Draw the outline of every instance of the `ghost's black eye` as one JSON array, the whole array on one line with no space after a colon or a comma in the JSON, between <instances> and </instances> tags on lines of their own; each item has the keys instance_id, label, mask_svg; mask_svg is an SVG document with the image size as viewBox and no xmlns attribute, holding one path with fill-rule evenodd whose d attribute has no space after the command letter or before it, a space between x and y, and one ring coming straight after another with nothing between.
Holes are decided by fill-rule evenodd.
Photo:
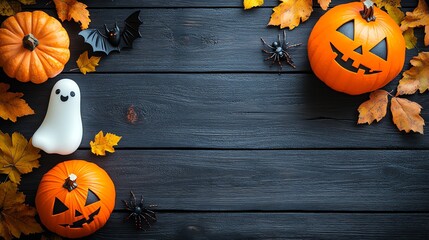
<instances>
[{"instance_id":1,"label":"ghost's black eye","mask_svg":"<svg viewBox=\"0 0 429 240\"><path fill-rule=\"evenodd\" d=\"M71 91L70 94L71 97L74 97L75 96L75 92L73 91Z\"/></svg>"},{"instance_id":2,"label":"ghost's black eye","mask_svg":"<svg viewBox=\"0 0 429 240\"><path fill-rule=\"evenodd\" d=\"M57 89L55 92L56 94L60 94L60 89Z\"/></svg>"}]
</instances>

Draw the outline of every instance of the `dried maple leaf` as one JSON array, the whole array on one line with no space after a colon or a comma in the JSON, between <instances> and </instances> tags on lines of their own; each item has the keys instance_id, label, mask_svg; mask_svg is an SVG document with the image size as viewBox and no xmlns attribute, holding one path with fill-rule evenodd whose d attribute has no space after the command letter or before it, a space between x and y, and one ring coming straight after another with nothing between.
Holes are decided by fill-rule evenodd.
<instances>
[{"instance_id":1,"label":"dried maple leaf","mask_svg":"<svg viewBox=\"0 0 429 240\"><path fill-rule=\"evenodd\" d=\"M420 114L422 107L417 103L411 101L407 99L397 97L393 97L391 101L391 110L393 118L394 123L400 131L404 130L407 134L411 131L416 132L423 134L423 128L425 124L423 119Z\"/></svg>"},{"instance_id":2,"label":"dried maple leaf","mask_svg":"<svg viewBox=\"0 0 429 240\"><path fill-rule=\"evenodd\" d=\"M388 92L384 90L376 90L369 95L370 99L361 104L358 109L359 113L358 124L363 124L367 123L370 124L375 120L378 122L383 118L385 117L387 112L388 98Z\"/></svg>"},{"instance_id":3,"label":"dried maple leaf","mask_svg":"<svg viewBox=\"0 0 429 240\"><path fill-rule=\"evenodd\" d=\"M405 31L410 28L420 27L424 26L425 28L425 33L424 42L425 46L429 46L429 9L427 3L423 0L419 0L418 6L412 11L414 12L406 12L406 15L400 26L402 31Z\"/></svg>"},{"instance_id":4,"label":"dried maple leaf","mask_svg":"<svg viewBox=\"0 0 429 240\"><path fill-rule=\"evenodd\" d=\"M268 25L278 26L282 29L287 27L291 30L299 25L301 20L303 22L309 18L313 10L312 5L312 0L280 0L283 2L274 8L273 9L274 13L272 14Z\"/></svg>"},{"instance_id":5,"label":"dried maple leaf","mask_svg":"<svg viewBox=\"0 0 429 240\"><path fill-rule=\"evenodd\" d=\"M417 55L419 56L415 56L409 61L413 67L403 73L403 78L399 82L397 89L397 95L410 94L414 94L418 89L420 93L422 93L429 89L429 52L422 52Z\"/></svg>"},{"instance_id":6,"label":"dried maple leaf","mask_svg":"<svg viewBox=\"0 0 429 240\"><path fill-rule=\"evenodd\" d=\"M318 0L318 2L320 6L323 10L327 10L327 8L328 8L331 1L332 0Z\"/></svg>"},{"instance_id":7,"label":"dried maple leaf","mask_svg":"<svg viewBox=\"0 0 429 240\"><path fill-rule=\"evenodd\" d=\"M31 141L28 143L24 136L16 132L12 134L12 137L8 134L0 131L0 174L7 174L10 180L15 183L20 183L21 178L20 174L25 174L31 172L34 168L40 167L38 159L40 158L39 149L32 146Z\"/></svg>"},{"instance_id":8,"label":"dried maple leaf","mask_svg":"<svg viewBox=\"0 0 429 240\"><path fill-rule=\"evenodd\" d=\"M399 24L403 19L405 15L400 9L401 5L400 2L402 1L398 0L372 0L377 6L379 8L384 8L387 12L395 21L395 22Z\"/></svg>"},{"instance_id":9,"label":"dried maple leaf","mask_svg":"<svg viewBox=\"0 0 429 240\"><path fill-rule=\"evenodd\" d=\"M35 219L36 209L32 207L25 204L25 196L22 192L18 192L17 185L9 181L0 184L0 237L2 237L6 240L10 240L14 238L19 238L22 233L26 235L34 233L39 233L43 231L41 227Z\"/></svg>"},{"instance_id":10,"label":"dried maple leaf","mask_svg":"<svg viewBox=\"0 0 429 240\"><path fill-rule=\"evenodd\" d=\"M54 4L55 3L58 16L62 21L68 20L69 22L72 18L75 22L80 22L82 31L83 30L88 28L89 24L91 21L89 17L90 15L86 5L76 0L54 0Z\"/></svg>"},{"instance_id":11,"label":"dried maple leaf","mask_svg":"<svg viewBox=\"0 0 429 240\"><path fill-rule=\"evenodd\" d=\"M100 131L95 137L94 141L91 141L90 144L91 148L91 152L96 155L102 156L106 156L106 151L112 153L116 150L112 147L117 145L121 138L121 137L111 133L106 133L105 137L103 134L103 131Z\"/></svg>"},{"instance_id":12,"label":"dried maple leaf","mask_svg":"<svg viewBox=\"0 0 429 240\"><path fill-rule=\"evenodd\" d=\"M81 54L76 62L80 71L84 74L85 74L88 72L96 72L95 67L98 66L99 60L100 62L101 57L90 56L92 57L90 58L88 58L88 51L85 51L85 52Z\"/></svg>"},{"instance_id":13,"label":"dried maple leaf","mask_svg":"<svg viewBox=\"0 0 429 240\"><path fill-rule=\"evenodd\" d=\"M34 114L34 112L24 100L20 98L25 94L17 92L19 93L6 92L10 86L4 83L0 83L0 117L6 120L11 120L12 122L16 122L18 117L22 117L22 116Z\"/></svg>"},{"instance_id":14,"label":"dried maple leaf","mask_svg":"<svg viewBox=\"0 0 429 240\"><path fill-rule=\"evenodd\" d=\"M244 8L245 10L250 9L254 7L258 7L263 5L264 4L264 0L244 0L243 2Z\"/></svg>"}]
</instances>

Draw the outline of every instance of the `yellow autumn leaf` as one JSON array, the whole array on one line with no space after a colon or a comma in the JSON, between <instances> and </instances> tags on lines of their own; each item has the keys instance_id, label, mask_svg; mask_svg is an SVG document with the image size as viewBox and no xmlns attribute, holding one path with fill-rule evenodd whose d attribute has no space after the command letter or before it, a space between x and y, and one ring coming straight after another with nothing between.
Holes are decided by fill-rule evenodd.
<instances>
[{"instance_id":1,"label":"yellow autumn leaf","mask_svg":"<svg viewBox=\"0 0 429 240\"><path fill-rule=\"evenodd\" d=\"M358 123L359 124L371 124L374 120L378 122L383 118L385 117L387 112L388 98L388 92L384 90L376 90L369 95L370 99L361 104L358 109L359 114Z\"/></svg>"},{"instance_id":2,"label":"yellow autumn leaf","mask_svg":"<svg viewBox=\"0 0 429 240\"><path fill-rule=\"evenodd\" d=\"M411 131L416 132L421 134L425 133L423 128L425 125L424 120L420 115L422 107L417 103L411 101L407 99L397 97L393 97L391 101L391 110L394 123L400 131L405 131L407 134Z\"/></svg>"},{"instance_id":3,"label":"yellow autumn leaf","mask_svg":"<svg viewBox=\"0 0 429 240\"><path fill-rule=\"evenodd\" d=\"M298 26L302 20L302 22L307 21L310 16L313 10L312 5L312 0L281 0L282 2L272 10L275 12L272 14L268 25L278 26L282 29L287 27L291 30Z\"/></svg>"},{"instance_id":4,"label":"yellow autumn leaf","mask_svg":"<svg viewBox=\"0 0 429 240\"><path fill-rule=\"evenodd\" d=\"M25 5L29 5L37 3L36 2L36 0L18 0L19 2Z\"/></svg>"},{"instance_id":5,"label":"yellow autumn leaf","mask_svg":"<svg viewBox=\"0 0 429 240\"><path fill-rule=\"evenodd\" d=\"M405 41L406 47L407 49L411 49L415 48L415 47L417 43L417 39L414 34L414 29L412 28L410 28L403 32L403 34Z\"/></svg>"},{"instance_id":6,"label":"yellow autumn leaf","mask_svg":"<svg viewBox=\"0 0 429 240\"><path fill-rule=\"evenodd\" d=\"M88 51L85 51L85 52L81 54L76 62L80 71L84 74L86 75L87 72L96 72L95 67L98 66L99 60L100 62L101 57L90 56L92 57L90 58L88 58Z\"/></svg>"},{"instance_id":7,"label":"yellow autumn leaf","mask_svg":"<svg viewBox=\"0 0 429 240\"><path fill-rule=\"evenodd\" d=\"M420 27L424 26L425 30L424 44L427 46L429 45L429 9L427 4L425 0L419 0L418 6L412 11L414 12L406 12L406 15L404 19L401 23L401 29L403 32L410 28Z\"/></svg>"},{"instance_id":8,"label":"yellow autumn leaf","mask_svg":"<svg viewBox=\"0 0 429 240\"><path fill-rule=\"evenodd\" d=\"M10 86L4 83L0 83L0 117L6 120L11 120L12 122L16 122L18 117L22 117L22 116L34 114L34 112L24 100L20 98L25 94L21 93L13 93L7 91Z\"/></svg>"},{"instance_id":9,"label":"yellow autumn leaf","mask_svg":"<svg viewBox=\"0 0 429 240\"><path fill-rule=\"evenodd\" d=\"M400 23L403 19L405 15L400 9L401 5L400 2L402 1L398 0L372 0L377 6L379 9L384 8L386 11L395 21L399 25Z\"/></svg>"},{"instance_id":10,"label":"yellow autumn leaf","mask_svg":"<svg viewBox=\"0 0 429 240\"><path fill-rule=\"evenodd\" d=\"M243 2L244 8L245 10L250 9L254 7L258 7L263 5L264 4L264 0L244 0Z\"/></svg>"},{"instance_id":11,"label":"yellow autumn leaf","mask_svg":"<svg viewBox=\"0 0 429 240\"><path fill-rule=\"evenodd\" d=\"M75 22L79 22L81 25L81 29L87 29L91 21L89 17L89 12L87 9L87 5L84 4L76 0L54 0L58 16L62 22L63 21L67 20L69 21L73 19Z\"/></svg>"},{"instance_id":12,"label":"yellow autumn leaf","mask_svg":"<svg viewBox=\"0 0 429 240\"><path fill-rule=\"evenodd\" d=\"M43 230L35 219L36 209L26 204L25 203L25 195L21 192L18 191L17 185L9 181L0 183L0 236L6 240L10 240L14 238L19 238L23 234L41 233Z\"/></svg>"},{"instance_id":13,"label":"yellow autumn leaf","mask_svg":"<svg viewBox=\"0 0 429 240\"><path fill-rule=\"evenodd\" d=\"M397 89L397 95L414 94L418 89L420 93L424 93L427 90L429 90L429 52L420 52L418 55L413 57L410 62L413 67L403 73L403 78L399 82Z\"/></svg>"},{"instance_id":14,"label":"yellow autumn leaf","mask_svg":"<svg viewBox=\"0 0 429 240\"><path fill-rule=\"evenodd\" d=\"M318 2L320 6L323 10L327 10L331 1L332 0L318 0Z\"/></svg>"},{"instance_id":15,"label":"yellow autumn leaf","mask_svg":"<svg viewBox=\"0 0 429 240\"><path fill-rule=\"evenodd\" d=\"M106 156L106 151L112 153L116 152L115 151L114 146L116 146L121 139L123 137L110 133L106 133L105 137L103 134L103 131L100 131L95 137L94 141L91 141L90 144L91 148L91 152L96 155L102 156Z\"/></svg>"},{"instance_id":16,"label":"yellow autumn leaf","mask_svg":"<svg viewBox=\"0 0 429 240\"><path fill-rule=\"evenodd\" d=\"M21 11L21 7L20 3L16 1L0 0L0 15L5 16L11 16Z\"/></svg>"},{"instance_id":17,"label":"yellow autumn leaf","mask_svg":"<svg viewBox=\"0 0 429 240\"><path fill-rule=\"evenodd\" d=\"M37 168L40 166L39 161L40 155L39 153L40 149L33 147L30 139L30 142L27 141L24 136L19 133L15 132L11 136L8 134L0 131L0 174L7 174L10 180L15 183L19 184L21 179L21 174L32 172L33 168Z\"/></svg>"}]
</instances>

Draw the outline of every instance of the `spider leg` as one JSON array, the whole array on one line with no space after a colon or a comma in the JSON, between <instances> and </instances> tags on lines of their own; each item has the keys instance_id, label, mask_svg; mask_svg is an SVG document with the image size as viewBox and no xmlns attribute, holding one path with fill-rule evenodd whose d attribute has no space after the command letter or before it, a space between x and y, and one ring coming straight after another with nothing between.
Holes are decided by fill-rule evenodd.
<instances>
[{"instance_id":1,"label":"spider leg","mask_svg":"<svg viewBox=\"0 0 429 240\"><path fill-rule=\"evenodd\" d=\"M143 218L139 215L137 215L135 223L136 228L141 229L142 229L142 223L141 218Z\"/></svg>"},{"instance_id":2,"label":"spider leg","mask_svg":"<svg viewBox=\"0 0 429 240\"><path fill-rule=\"evenodd\" d=\"M265 41L261 36L261 39L263 43L263 44L272 49L276 49L275 48L265 42Z\"/></svg>"},{"instance_id":3,"label":"spider leg","mask_svg":"<svg viewBox=\"0 0 429 240\"><path fill-rule=\"evenodd\" d=\"M269 57L265 58L264 61L266 61L274 58L276 54L274 53Z\"/></svg>"},{"instance_id":4,"label":"spider leg","mask_svg":"<svg viewBox=\"0 0 429 240\"><path fill-rule=\"evenodd\" d=\"M145 213L141 213L144 215L149 217L152 221L156 222L157 220L156 216L154 215L153 217L151 214Z\"/></svg>"},{"instance_id":5,"label":"spider leg","mask_svg":"<svg viewBox=\"0 0 429 240\"><path fill-rule=\"evenodd\" d=\"M296 47L302 45L301 43L296 44L288 45L290 43L288 43L285 48L286 49L293 48L291 47Z\"/></svg>"},{"instance_id":6,"label":"spider leg","mask_svg":"<svg viewBox=\"0 0 429 240\"><path fill-rule=\"evenodd\" d=\"M141 198L140 203L142 207L143 205L144 199L142 194L141 196Z\"/></svg>"},{"instance_id":7,"label":"spider leg","mask_svg":"<svg viewBox=\"0 0 429 240\"><path fill-rule=\"evenodd\" d=\"M151 224L145 216L141 214L141 216L140 217L145 220L146 223L149 228L151 227Z\"/></svg>"}]
</instances>

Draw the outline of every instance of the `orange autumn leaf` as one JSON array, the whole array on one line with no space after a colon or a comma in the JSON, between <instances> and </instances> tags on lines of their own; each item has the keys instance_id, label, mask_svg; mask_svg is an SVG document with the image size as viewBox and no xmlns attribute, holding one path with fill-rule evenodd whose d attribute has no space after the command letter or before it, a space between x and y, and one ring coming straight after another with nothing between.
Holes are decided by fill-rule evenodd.
<instances>
[{"instance_id":1,"label":"orange autumn leaf","mask_svg":"<svg viewBox=\"0 0 429 240\"><path fill-rule=\"evenodd\" d=\"M374 120L378 122L383 118L385 117L387 112L388 98L388 92L384 90L376 90L369 95L370 99L361 104L358 109L359 113L358 124L371 124Z\"/></svg>"},{"instance_id":2,"label":"orange autumn leaf","mask_svg":"<svg viewBox=\"0 0 429 240\"><path fill-rule=\"evenodd\" d=\"M25 195L21 192L18 191L17 185L9 181L0 184L0 236L6 240L10 240L14 238L19 238L23 234L27 235L29 234L42 232L43 230L39 224L35 219L36 209L26 204L25 203Z\"/></svg>"},{"instance_id":3,"label":"orange autumn leaf","mask_svg":"<svg viewBox=\"0 0 429 240\"><path fill-rule=\"evenodd\" d=\"M111 133L107 133L104 137L103 132L104 131L100 131L95 137L94 141L91 141L90 144L91 148L91 152L96 155L102 156L106 156L106 151L112 153L116 152L113 146L116 146L121 139L121 137Z\"/></svg>"},{"instance_id":4,"label":"orange autumn leaf","mask_svg":"<svg viewBox=\"0 0 429 240\"><path fill-rule=\"evenodd\" d=\"M429 90L429 52L422 52L417 55L419 56L415 56L409 61L413 67L403 73L403 78L399 82L397 89L397 95L410 94L414 94L418 89L420 93L424 93L427 90Z\"/></svg>"},{"instance_id":5,"label":"orange autumn leaf","mask_svg":"<svg viewBox=\"0 0 429 240\"><path fill-rule=\"evenodd\" d=\"M283 2L274 8L273 9L274 13L272 13L271 18L268 25L278 26L282 29L287 27L291 30L298 26L301 20L303 22L309 18L313 10L312 5L312 0L280 0Z\"/></svg>"},{"instance_id":6,"label":"orange autumn leaf","mask_svg":"<svg viewBox=\"0 0 429 240\"><path fill-rule=\"evenodd\" d=\"M101 57L90 56L92 57L90 58L88 58L88 51L85 51L85 52L81 54L76 62L80 71L84 74L86 75L87 72L96 72L95 67L98 66L99 60L100 62Z\"/></svg>"},{"instance_id":7,"label":"orange autumn leaf","mask_svg":"<svg viewBox=\"0 0 429 240\"><path fill-rule=\"evenodd\" d=\"M33 171L33 168L37 168L40 166L39 161L40 155L39 153L40 149L36 148L31 144L31 140L28 142L22 134L15 132L11 136L8 134L0 131L0 174L7 174L10 180L15 183L19 184L21 179L21 174L25 174Z\"/></svg>"},{"instance_id":8,"label":"orange autumn leaf","mask_svg":"<svg viewBox=\"0 0 429 240\"><path fill-rule=\"evenodd\" d=\"M24 100L20 98L25 94L17 92L19 93L6 92L10 86L4 83L0 83L0 117L6 120L11 120L12 122L16 122L18 117L22 117L22 116L34 114L34 112Z\"/></svg>"},{"instance_id":9,"label":"orange autumn leaf","mask_svg":"<svg viewBox=\"0 0 429 240\"><path fill-rule=\"evenodd\" d=\"M422 107L417 103L411 101L407 99L397 97L393 97L391 101L391 110L393 118L394 123L400 131L404 131L408 134L410 131L417 132L423 135L424 131L423 128L425 125L424 120L420 115Z\"/></svg>"},{"instance_id":10,"label":"orange autumn leaf","mask_svg":"<svg viewBox=\"0 0 429 240\"><path fill-rule=\"evenodd\" d=\"M54 4L55 3L58 16L62 21L68 20L69 21L73 19L76 22L80 22L81 26L81 29L87 29L91 21L89 17L90 15L86 5L76 0L54 0Z\"/></svg>"},{"instance_id":11,"label":"orange autumn leaf","mask_svg":"<svg viewBox=\"0 0 429 240\"><path fill-rule=\"evenodd\" d=\"M425 0L419 0L418 6L412 11L414 12L406 12L406 15L400 26L402 31L405 31L410 28L420 27L424 26L425 30L424 44L427 46L429 45L429 9L427 4Z\"/></svg>"},{"instance_id":12,"label":"orange autumn leaf","mask_svg":"<svg viewBox=\"0 0 429 240\"><path fill-rule=\"evenodd\" d=\"M244 0L243 2L244 8L245 10L250 9L254 7L258 7L263 5L264 4L264 0Z\"/></svg>"},{"instance_id":13,"label":"orange autumn leaf","mask_svg":"<svg viewBox=\"0 0 429 240\"><path fill-rule=\"evenodd\" d=\"M327 8L328 8L331 1L332 0L318 0L318 2L320 6L323 10L327 10Z\"/></svg>"}]
</instances>

